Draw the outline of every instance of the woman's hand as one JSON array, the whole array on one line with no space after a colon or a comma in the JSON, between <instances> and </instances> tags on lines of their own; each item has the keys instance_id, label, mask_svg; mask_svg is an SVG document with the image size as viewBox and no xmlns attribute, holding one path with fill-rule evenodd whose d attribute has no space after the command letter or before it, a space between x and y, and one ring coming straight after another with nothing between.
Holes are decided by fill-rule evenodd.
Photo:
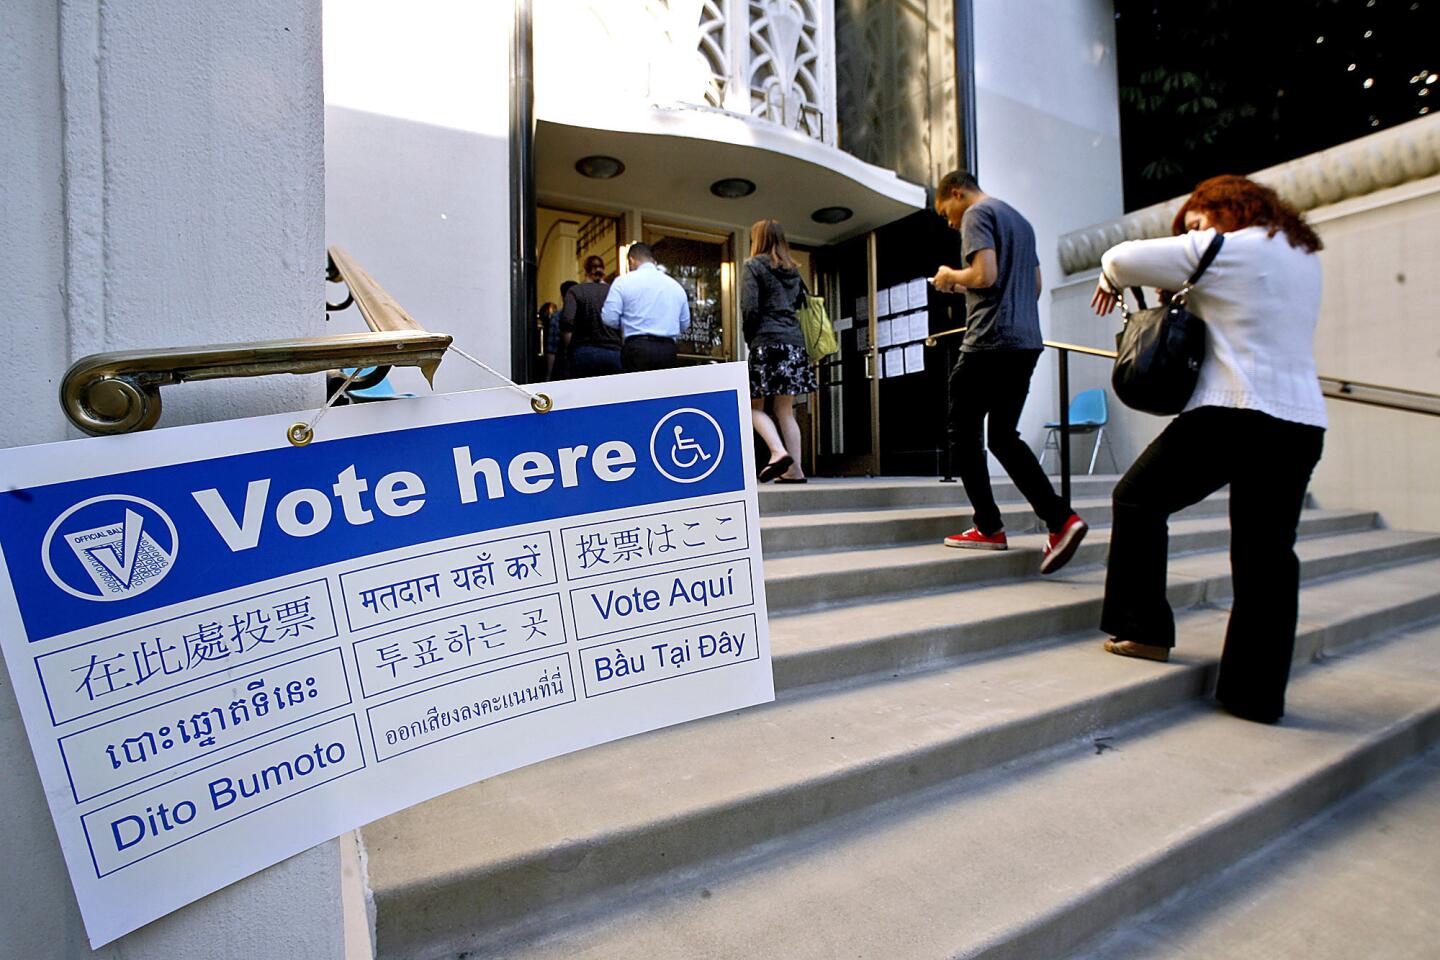
<instances>
[{"instance_id":1,"label":"woman's hand","mask_svg":"<svg viewBox=\"0 0 1440 960\"><path fill-rule=\"evenodd\" d=\"M1097 315L1102 316L1109 314L1119 305L1120 296L1110 290L1103 280L1097 283L1097 287L1091 301L1092 308Z\"/></svg>"},{"instance_id":2,"label":"woman's hand","mask_svg":"<svg viewBox=\"0 0 1440 960\"><path fill-rule=\"evenodd\" d=\"M947 266L941 266L933 277L931 282L938 291L946 293L954 293L963 292L965 288L955 280L961 272Z\"/></svg>"}]
</instances>

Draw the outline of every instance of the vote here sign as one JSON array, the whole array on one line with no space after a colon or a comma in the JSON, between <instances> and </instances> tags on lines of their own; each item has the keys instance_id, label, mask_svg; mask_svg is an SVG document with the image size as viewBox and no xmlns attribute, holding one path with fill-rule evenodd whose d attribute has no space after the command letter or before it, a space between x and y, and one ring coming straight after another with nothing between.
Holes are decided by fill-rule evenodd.
<instances>
[{"instance_id":1,"label":"vote here sign","mask_svg":"<svg viewBox=\"0 0 1440 960\"><path fill-rule=\"evenodd\" d=\"M269 417L0 451L0 641L92 945L97 946L318 842L463 785L579 748L773 698L745 367L735 364L553 384L554 411L537 415L515 391L495 390L334 409L311 446L292 448L283 437L293 416Z\"/></svg>"}]
</instances>

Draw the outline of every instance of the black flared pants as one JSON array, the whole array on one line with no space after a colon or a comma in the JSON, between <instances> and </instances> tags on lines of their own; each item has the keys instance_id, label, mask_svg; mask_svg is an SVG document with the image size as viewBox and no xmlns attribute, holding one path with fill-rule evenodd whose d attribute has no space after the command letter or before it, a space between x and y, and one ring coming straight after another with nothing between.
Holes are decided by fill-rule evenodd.
<instances>
[{"instance_id":1,"label":"black flared pants","mask_svg":"<svg viewBox=\"0 0 1440 960\"><path fill-rule=\"evenodd\" d=\"M1179 415L1145 450L1114 489L1114 514L1101 629L1120 639L1161 646L1175 645L1174 616L1166 596L1169 516L1229 484L1233 602L1215 695L1233 713L1270 723L1282 716L1298 617L1299 563L1293 548L1309 481L1323 447L1324 429L1279 419L1253 410L1205 407Z\"/></svg>"}]
</instances>

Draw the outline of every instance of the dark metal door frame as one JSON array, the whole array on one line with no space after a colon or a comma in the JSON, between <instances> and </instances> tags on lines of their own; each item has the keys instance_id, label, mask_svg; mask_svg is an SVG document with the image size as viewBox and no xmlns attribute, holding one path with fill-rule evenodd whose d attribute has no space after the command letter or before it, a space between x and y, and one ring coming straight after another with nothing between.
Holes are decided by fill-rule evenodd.
<instances>
[{"instance_id":1,"label":"dark metal door frame","mask_svg":"<svg viewBox=\"0 0 1440 960\"><path fill-rule=\"evenodd\" d=\"M510 248L510 356L511 376L518 382L527 382L529 332L537 310L535 280L538 269L536 239L536 202L534 148L535 127L533 73L532 0L515 0L510 57L512 79L509 118Z\"/></svg>"}]
</instances>

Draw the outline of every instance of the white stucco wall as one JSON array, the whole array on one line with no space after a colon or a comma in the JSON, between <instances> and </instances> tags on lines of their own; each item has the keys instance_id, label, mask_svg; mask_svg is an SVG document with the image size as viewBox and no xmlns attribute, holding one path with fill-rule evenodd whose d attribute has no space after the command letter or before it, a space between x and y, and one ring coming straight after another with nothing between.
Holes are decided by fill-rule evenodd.
<instances>
[{"instance_id":1,"label":"white stucco wall","mask_svg":"<svg viewBox=\"0 0 1440 960\"><path fill-rule=\"evenodd\" d=\"M1435 269L1440 241L1440 175L1317 210L1308 215L1327 246L1321 254L1326 279L1316 342L1317 369L1321 374L1433 393L1440 390L1440 330L1436 306L1440 301L1440 272ZM1440 422L1434 417L1329 400L1330 425L1325 451L1310 488L1321 506L1377 509L1392 528L1440 530Z\"/></svg>"},{"instance_id":2,"label":"white stucco wall","mask_svg":"<svg viewBox=\"0 0 1440 960\"><path fill-rule=\"evenodd\" d=\"M426 328L451 334L461 347L508 374L510 365L509 72L510 5L456 0L418 0L402 4L379 0L326 0L325 5L326 191L326 242L343 247ZM495 378L451 355L436 374L436 390L448 391L496 386ZM392 379L401 391L425 392L429 389L415 370L399 370ZM334 317L348 329L363 329L363 322L352 310Z\"/></svg>"},{"instance_id":3,"label":"white stucco wall","mask_svg":"<svg viewBox=\"0 0 1440 960\"><path fill-rule=\"evenodd\" d=\"M88 353L112 350L317 334L323 329L323 173L319 6L314 0L149 0L128 3L9 0L0 31L0 251L8 307L0 316L9 399L0 409L0 446L56 441L73 435L56 400L59 379L70 362ZM89 949L6 672L0 691L0 908L0 958L112 957L188 960L253 956L340 957L342 948L337 844L322 845L156 922L94 955ZM165 387L164 425L311 407L321 402L321 379L280 377Z\"/></svg>"},{"instance_id":4,"label":"white stucco wall","mask_svg":"<svg viewBox=\"0 0 1440 960\"><path fill-rule=\"evenodd\" d=\"M974 0L978 175L983 190L1015 206L1034 225L1046 292L1040 302L1042 330L1051 338L1050 291L1063 277L1055 250L1060 234L1123 213L1113 2L1109 0ZM1058 414L1054 351L1047 351L1036 371L1021 427L1022 435L1037 450L1045 435L1041 425ZM1073 359L1072 372L1087 361Z\"/></svg>"}]
</instances>

